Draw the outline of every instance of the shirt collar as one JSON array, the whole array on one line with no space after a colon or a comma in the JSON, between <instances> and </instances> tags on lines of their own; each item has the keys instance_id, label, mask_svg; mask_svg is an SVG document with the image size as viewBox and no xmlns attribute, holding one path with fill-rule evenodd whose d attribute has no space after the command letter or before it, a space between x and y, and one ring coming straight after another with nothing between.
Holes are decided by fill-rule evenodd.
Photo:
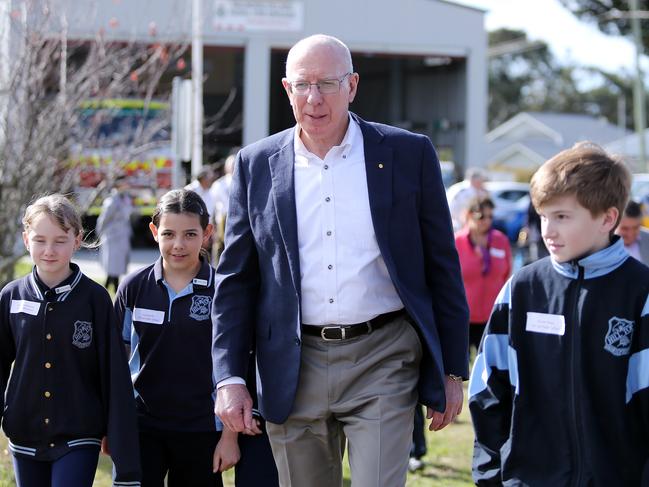
<instances>
[{"instance_id":1,"label":"shirt collar","mask_svg":"<svg viewBox=\"0 0 649 487\"><path fill-rule=\"evenodd\" d=\"M39 278L36 266L33 266L32 272L30 276L30 282L32 289L39 299L51 301L64 301L70 293L77 285L81 278L82 274L78 265L71 262L69 265L72 272L69 276L60 283L52 288L50 288Z\"/></svg>"},{"instance_id":2,"label":"shirt collar","mask_svg":"<svg viewBox=\"0 0 649 487\"><path fill-rule=\"evenodd\" d=\"M358 142L360 134L361 134L359 125L350 114L348 114L349 120L348 128L343 139L339 145L334 147L340 148L342 156L347 156L354 144ZM293 145L295 155L305 157L308 159L315 157L306 147L300 137L302 128L297 123L294 130Z\"/></svg>"},{"instance_id":3,"label":"shirt collar","mask_svg":"<svg viewBox=\"0 0 649 487\"><path fill-rule=\"evenodd\" d=\"M573 278L578 278L578 267L584 267L584 278L587 279L599 277L608 274L620 266L630 257L624 246L623 240L618 236L614 236L612 244L607 247L581 259L569 262L559 263L552 259L550 259L555 270L566 277Z\"/></svg>"},{"instance_id":4,"label":"shirt collar","mask_svg":"<svg viewBox=\"0 0 649 487\"><path fill-rule=\"evenodd\" d=\"M200 258L201 266L197 274L192 280L193 289L204 288L209 288L212 284L214 277L214 270L207 260L201 256ZM159 257L154 264L153 270L155 279L158 284L162 284L164 280L163 271L163 261L162 257Z\"/></svg>"}]
</instances>

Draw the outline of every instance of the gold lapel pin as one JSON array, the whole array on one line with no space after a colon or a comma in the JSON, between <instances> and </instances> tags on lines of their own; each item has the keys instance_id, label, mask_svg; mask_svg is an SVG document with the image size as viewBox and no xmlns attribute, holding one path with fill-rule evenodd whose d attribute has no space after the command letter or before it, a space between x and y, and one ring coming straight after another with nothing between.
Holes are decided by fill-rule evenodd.
<instances>
[{"instance_id":1,"label":"gold lapel pin","mask_svg":"<svg viewBox=\"0 0 649 487\"><path fill-rule=\"evenodd\" d=\"M381 169L385 166L381 163L379 163L378 166L379 169Z\"/></svg>"}]
</instances>

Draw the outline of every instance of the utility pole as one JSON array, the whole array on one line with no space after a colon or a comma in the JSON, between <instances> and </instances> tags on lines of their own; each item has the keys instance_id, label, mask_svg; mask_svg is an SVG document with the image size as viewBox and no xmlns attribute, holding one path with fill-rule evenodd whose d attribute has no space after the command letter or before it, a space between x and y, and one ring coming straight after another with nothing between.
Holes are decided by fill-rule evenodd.
<instances>
[{"instance_id":1,"label":"utility pole","mask_svg":"<svg viewBox=\"0 0 649 487\"><path fill-rule=\"evenodd\" d=\"M203 54L203 49L202 26L203 19L202 10L202 0L193 0L192 7L192 70L193 104L192 145L191 174L194 178L201 169L203 160Z\"/></svg>"},{"instance_id":2,"label":"utility pole","mask_svg":"<svg viewBox=\"0 0 649 487\"><path fill-rule=\"evenodd\" d=\"M629 0L630 12L630 18L633 36L635 44L635 63L636 73L633 96L634 106L634 122L639 144L639 165L641 170L648 171L646 154L645 137L646 118L644 84L643 75L640 63L640 60L643 53L643 44L640 23L640 17L638 14L638 0Z\"/></svg>"}]
</instances>

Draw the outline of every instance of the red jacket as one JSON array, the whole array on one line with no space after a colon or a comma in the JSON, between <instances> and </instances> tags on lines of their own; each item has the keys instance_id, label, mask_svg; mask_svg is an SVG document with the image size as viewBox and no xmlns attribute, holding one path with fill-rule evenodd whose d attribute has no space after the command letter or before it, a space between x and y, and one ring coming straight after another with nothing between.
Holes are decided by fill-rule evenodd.
<instances>
[{"instance_id":1,"label":"red jacket","mask_svg":"<svg viewBox=\"0 0 649 487\"><path fill-rule=\"evenodd\" d=\"M455 241L460 260L463 281L470 312L470 323L487 323L494 303L500 290L507 280L511 272L511 248L507 237L500 231L492 229L491 241L488 247L490 258L489 271L483 275L484 260L480 249L472 244L469 238L469 230L465 228L455 234Z\"/></svg>"}]
</instances>

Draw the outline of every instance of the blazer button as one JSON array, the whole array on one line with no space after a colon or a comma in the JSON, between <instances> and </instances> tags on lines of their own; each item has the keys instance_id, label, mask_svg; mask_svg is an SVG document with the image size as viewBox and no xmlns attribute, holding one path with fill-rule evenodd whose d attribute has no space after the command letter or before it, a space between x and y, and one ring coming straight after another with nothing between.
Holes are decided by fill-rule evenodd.
<instances>
[{"instance_id":1,"label":"blazer button","mask_svg":"<svg viewBox=\"0 0 649 487\"><path fill-rule=\"evenodd\" d=\"M300 346L301 345L301 341L299 337L295 337L294 341L296 345L296 346Z\"/></svg>"},{"instance_id":2,"label":"blazer button","mask_svg":"<svg viewBox=\"0 0 649 487\"><path fill-rule=\"evenodd\" d=\"M44 394L44 395L46 398L50 398L51 397L51 393L49 391L45 391Z\"/></svg>"}]
</instances>

